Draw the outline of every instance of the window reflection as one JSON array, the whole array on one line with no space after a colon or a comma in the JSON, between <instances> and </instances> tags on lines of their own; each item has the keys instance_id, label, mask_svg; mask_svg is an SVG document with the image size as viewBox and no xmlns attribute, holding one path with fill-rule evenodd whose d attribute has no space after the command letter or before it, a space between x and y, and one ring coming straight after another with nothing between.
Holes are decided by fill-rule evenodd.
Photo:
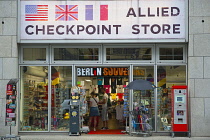
<instances>
[{"instance_id":1,"label":"window reflection","mask_svg":"<svg viewBox=\"0 0 210 140\"><path fill-rule=\"evenodd\" d=\"M23 48L23 61L46 61L46 48Z\"/></svg>"},{"instance_id":2,"label":"window reflection","mask_svg":"<svg viewBox=\"0 0 210 140\"><path fill-rule=\"evenodd\" d=\"M179 47L177 48L160 48L159 53L160 51L160 58L158 59L163 60L183 60L184 59L183 54L183 47Z\"/></svg>"},{"instance_id":3,"label":"window reflection","mask_svg":"<svg viewBox=\"0 0 210 140\"><path fill-rule=\"evenodd\" d=\"M65 102L63 101L70 98L70 92L72 85L72 68L68 66L52 66L51 69L51 75L52 73L51 80L52 87L51 100L51 130L56 131L67 131L69 128L69 108L68 106L64 106Z\"/></svg>"},{"instance_id":4,"label":"window reflection","mask_svg":"<svg viewBox=\"0 0 210 140\"><path fill-rule=\"evenodd\" d=\"M75 60L95 60L95 61L99 59L98 54L98 48L54 48L54 60L57 61Z\"/></svg>"},{"instance_id":5,"label":"window reflection","mask_svg":"<svg viewBox=\"0 0 210 140\"><path fill-rule=\"evenodd\" d=\"M152 59L151 48L107 48L106 51L106 60L150 60Z\"/></svg>"},{"instance_id":6,"label":"window reflection","mask_svg":"<svg viewBox=\"0 0 210 140\"><path fill-rule=\"evenodd\" d=\"M171 87L175 85L186 85L186 66L160 66L158 67L157 76L158 87L157 92L157 105L158 109L157 120L157 131L167 131L171 130L171 109L172 111L171 96L172 92L171 91Z\"/></svg>"},{"instance_id":7,"label":"window reflection","mask_svg":"<svg viewBox=\"0 0 210 140\"><path fill-rule=\"evenodd\" d=\"M153 132L155 129L155 100L154 91L152 90L144 90L142 91L138 90L134 90L133 99L133 106L134 110L138 108L145 108L143 109L146 111L142 112L145 116L146 114L149 120L148 121L148 122L152 128ZM134 80L141 79L148 81L150 81L153 85L154 83L154 67L152 66L135 66L133 71L134 75L133 78ZM138 114L141 115L143 114Z\"/></svg>"},{"instance_id":8,"label":"window reflection","mask_svg":"<svg viewBox=\"0 0 210 140\"><path fill-rule=\"evenodd\" d=\"M48 129L48 78L47 79L48 72L48 68L43 66L22 66L21 69L22 78L21 87L20 108L20 124L21 122L20 130L25 131L47 131Z\"/></svg>"}]
</instances>

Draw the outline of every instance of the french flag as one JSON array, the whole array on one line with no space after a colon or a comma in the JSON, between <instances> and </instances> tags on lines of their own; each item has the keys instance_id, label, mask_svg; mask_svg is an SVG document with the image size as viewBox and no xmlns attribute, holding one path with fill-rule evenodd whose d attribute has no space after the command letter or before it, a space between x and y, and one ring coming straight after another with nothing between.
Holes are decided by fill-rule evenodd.
<instances>
[{"instance_id":1,"label":"french flag","mask_svg":"<svg viewBox=\"0 0 210 140\"><path fill-rule=\"evenodd\" d=\"M103 21L108 20L108 5L100 5L100 20ZM93 20L93 5L85 5L85 20Z\"/></svg>"}]
</instances>

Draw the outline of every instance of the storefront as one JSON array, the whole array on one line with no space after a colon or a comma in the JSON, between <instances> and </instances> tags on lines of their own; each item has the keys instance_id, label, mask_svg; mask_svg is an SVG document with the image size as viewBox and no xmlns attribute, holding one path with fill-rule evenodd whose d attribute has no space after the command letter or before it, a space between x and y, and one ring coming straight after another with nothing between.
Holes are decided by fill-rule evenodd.
<instances>
[{"instance_id":1,"label":"storefront","mask_svg":"<svg viewBox=\"0 0 210 140\"><path fill-rule=\"evenodd\" d=\"M85 4L81 1L27 1L21 0L19 5L20 13L19 47L20 91L21 95L19 99L20 106L19 115L20 132L66 132L69 128L68 118L65 118L65 113L61 106L64 100L69 98L72 86L81 85L85 88L87 100L91 91L95 90L100 95L100 88L105 86L108 90L107 92L112 103L110 109L113 116L116 116L116 108L118 101L124 100L123 92L126 85L130 82L137 79L143 79L149 81L158 87L152 91L130 91L132 102L129 103L130 109L137 107L141 103L149 109L149 119L154 132L169 132L171 124L171 92L170 90L173 85L187 85L187 44L188 40L187 31L187 2L181 0L177 1L168 0L159 2L142 0L136 1L89 1ZM127 124L122 123L123 130ZM128 125L131 127L131 121Z\"/></svg>"}]
</instances>

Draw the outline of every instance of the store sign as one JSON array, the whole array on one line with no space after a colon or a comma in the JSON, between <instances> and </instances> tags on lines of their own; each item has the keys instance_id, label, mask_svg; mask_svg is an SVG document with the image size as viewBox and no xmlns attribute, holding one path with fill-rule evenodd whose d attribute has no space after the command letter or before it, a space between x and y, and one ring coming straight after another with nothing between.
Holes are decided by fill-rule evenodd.
<instances>
[{"instance_id":1,"label":"store sign","mask_svg":"<svg viewBox=\"0 0 210 140\"><path fill-rule=\"evenodd\" d=\"M128 73L128 68L77 68L77 76L127 76L129 72Z\"/></svg>"},{"instance_id":2,"label":"store sign","mask_svg":"<svg viewBox=\"0 0 210 140\"><path fill-rule=\"evenodd\" d=\"M128 76L129 74L129 69L125 67L126 68L115 67L117 68L112 68L108 67L110 68L77 68L77 76ZM139 70L135 70L133 71L135 76L145 76L145 70L141 69L137 69Z\"/></svg>"},{"instance_id":3,"label":"store sign","mask_svg":"<svg viewBox=\"0 0 210 140\"><path fill-rule=\"evenodd\" d=\"M21 22L20 39L90 39L154 39L185 39L186 25L186 21L185 0L135 0L129 1L126 0L122 1L21 1L21 15L20 20Z\"/></svg>"}]
</instances>

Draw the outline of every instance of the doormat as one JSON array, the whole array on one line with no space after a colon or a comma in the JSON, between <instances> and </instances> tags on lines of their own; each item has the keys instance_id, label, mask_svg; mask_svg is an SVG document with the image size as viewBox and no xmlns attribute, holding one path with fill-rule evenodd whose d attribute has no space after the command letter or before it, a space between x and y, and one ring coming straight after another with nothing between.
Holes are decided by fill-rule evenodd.
<instances>
[{"instance_id":1,"label":"doormat","mask_svg":"<svg viewBox=\"0 0 210 140\"><path fill-rule=\"evenodd\" d=\"M117 129L112 129L110 130L101 130L91 131L87 134L126 134L121 132L125 130Z\"/></svg>"}]
</instances>

